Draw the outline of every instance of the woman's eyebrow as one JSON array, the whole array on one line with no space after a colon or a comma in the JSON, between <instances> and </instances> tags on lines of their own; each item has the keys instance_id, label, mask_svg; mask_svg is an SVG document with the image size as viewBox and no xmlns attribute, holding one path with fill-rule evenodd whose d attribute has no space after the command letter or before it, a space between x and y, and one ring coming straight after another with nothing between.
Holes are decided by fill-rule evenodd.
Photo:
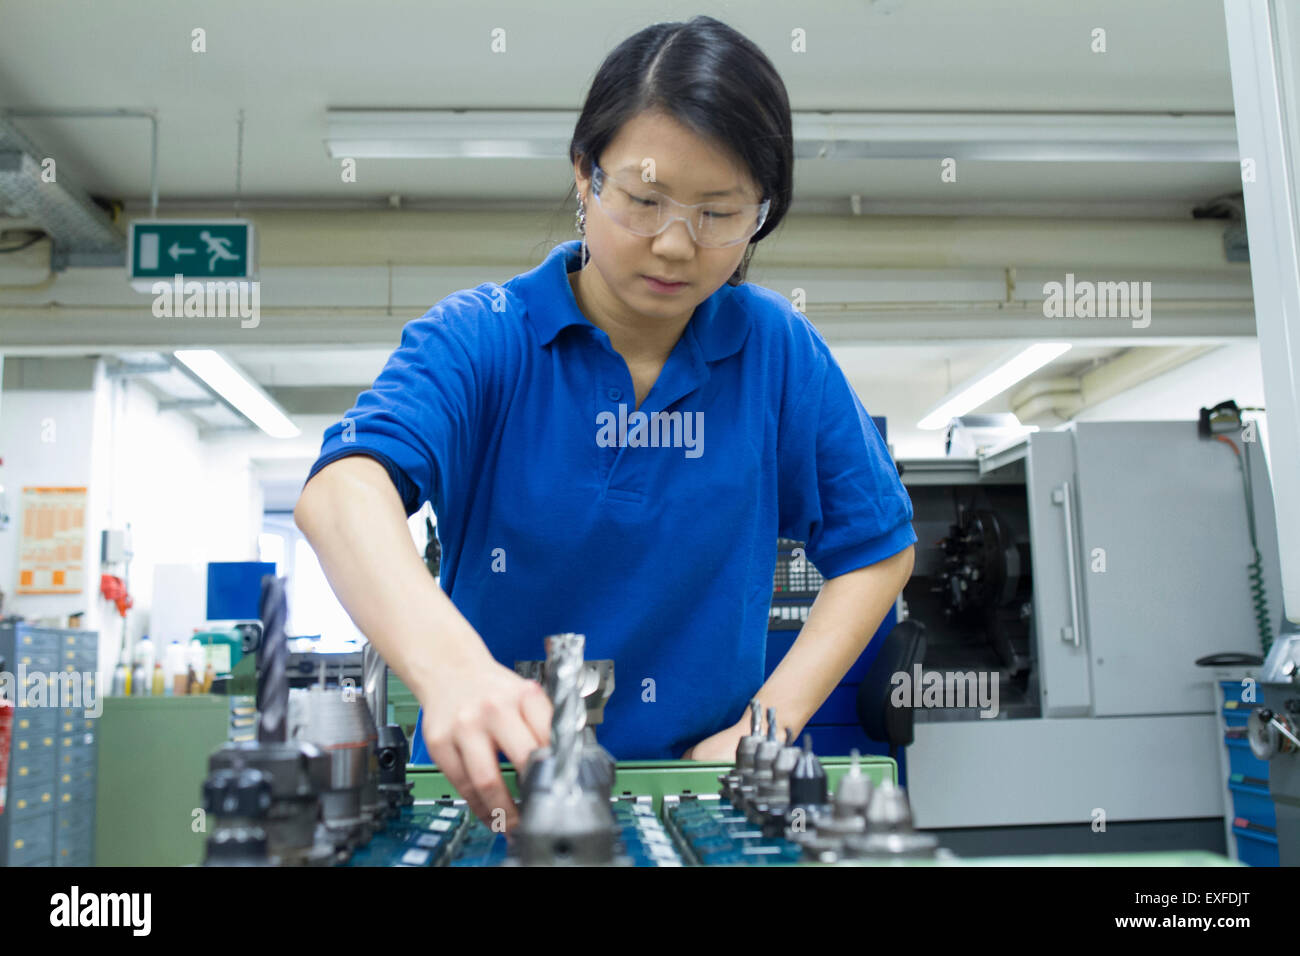
<instances>
[{"instance_id":1,"label":"woman's eyebrow","mask_svg":"<svg viewBox=\"0 0 1300 956\"><path fill-rule=\"evenodd\" d=\"M727 195L740 192L740 187L735 186L724 190L713 190L699 194L704 197ZM642 167L638 164L633 163L620 168L617 172L634 172L639 175ZM668 189L673 188L666 183L657 179L653 181L655 185Z\"/></svg>"}]
</instances>

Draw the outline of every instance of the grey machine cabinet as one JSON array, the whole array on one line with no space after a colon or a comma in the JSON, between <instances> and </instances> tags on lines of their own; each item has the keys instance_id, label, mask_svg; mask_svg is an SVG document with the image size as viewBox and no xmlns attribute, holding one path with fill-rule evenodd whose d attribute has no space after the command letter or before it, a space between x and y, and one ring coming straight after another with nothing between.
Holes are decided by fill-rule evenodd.
<instances>
[{"instance_id":1,"label":"grey machine cabinet","mask_svg":"<svg viewBox=\"0 0 1300 956\"><path fill-rule=\"evenodd\" d=\"M1210 677L1194 660L1217 651L1261 652L1247 576L1251 560L1241 465L1226 443L1198 437L1195 421L1181 422L1086 422L1037 433L975 459L903 461L903 478L921 515L933 496L961 486L1023 486L1022 520L1032 571L1030 635L1034 713L1011 711L996 719L933 719L941 715L918 714L915 744L908 751L910 787L921 826L949 827L1090 822L1101 808L1110 820L1159 820L1223 815L1217 728L1207 687ZM1260 444L1231 436L1250 459L1257 534L1275 634L1280 618L1280 573L1272 494Z\"/></svg>"},{"instance_id":2,"label":"grey machine cabinet","mask_svg":"<svg viewBox=\"0 0 1300 956\"><path fill-rule=\"evenodd\" d=\"M93 698L72 700L55 696L61 686L72 686L66 677L47 684L46 706L20 706L39 699L27 693L34 684L57 674L88 675L92 694L98 662L98 633L93 631L36 627L21 624L0 626L0 659L15 678L24 673L23 687L14 687L19 706L15 706L5 812L0 813L0 866L93 866L97 748ZM83 706L56 706L72 702Z\"/></svg>"}]
</instances>

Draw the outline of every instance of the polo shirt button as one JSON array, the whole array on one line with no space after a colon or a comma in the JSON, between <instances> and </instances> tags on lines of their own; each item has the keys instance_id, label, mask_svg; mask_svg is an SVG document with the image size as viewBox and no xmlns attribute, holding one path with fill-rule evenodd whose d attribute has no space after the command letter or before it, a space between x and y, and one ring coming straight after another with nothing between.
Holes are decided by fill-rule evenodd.
<instances>
[{"instance_id":1,"label":"polo shirt button","mask_svg":"<svg viewBox=\"0 0 1300 956\"><path fill-rule=\"evenodd\" d=\"M621 389L610 387L607 393L610 400L617 401L621 398L622 394Z\"/></svg>"}]
</instances>

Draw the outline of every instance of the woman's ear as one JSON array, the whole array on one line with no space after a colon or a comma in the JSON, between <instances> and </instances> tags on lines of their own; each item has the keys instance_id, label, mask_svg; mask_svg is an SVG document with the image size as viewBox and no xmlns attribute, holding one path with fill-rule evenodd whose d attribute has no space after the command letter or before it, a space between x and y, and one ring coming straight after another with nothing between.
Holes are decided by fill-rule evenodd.
<instances>
[{"instance_id":1,"label":"woman's ear","mask_svg":"<svg viewBox=\"0 0 1300 956\"><path fill-rule=\"evenodd\" d=\"M590 181L588 177L584 175L581 167L582 159L581 154L578 160L574 161L573 168L575 183L575 188L577 196L583 199L584 203L587 201L587 192Z\"/></svg>"}]
</instances>

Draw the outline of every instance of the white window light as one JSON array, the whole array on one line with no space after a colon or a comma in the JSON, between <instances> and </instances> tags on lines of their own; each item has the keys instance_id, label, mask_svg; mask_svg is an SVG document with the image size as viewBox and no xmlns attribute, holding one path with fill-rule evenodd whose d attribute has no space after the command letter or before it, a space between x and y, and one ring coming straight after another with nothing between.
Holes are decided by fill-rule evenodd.
<instances>
[{"instance_id":1,"label":"white window light","mask_svg":"<svg viewBox=\"0 0 1300 956\"><path fill-rule=\"evenodd\" d=\"M274 400L262 389L216 351L206 349L176 350L173 355L211 389L264 432L273 438L291 438L301 434L298 429Z\"/></svg>"},{"instance_id":2,"label":"white window light","mask_svg":"<svg viewBox=\"0 0 1300 956\"><path fill-rule=\"evenodd\" d=\"M955 417L962 416L1000 394L1071 349L1070 343L1039 343L1026 348L1008 360L1002 360L947 396L917 424L920 429L933 430L943 428Z\"/></svg>"}]
</instances>

